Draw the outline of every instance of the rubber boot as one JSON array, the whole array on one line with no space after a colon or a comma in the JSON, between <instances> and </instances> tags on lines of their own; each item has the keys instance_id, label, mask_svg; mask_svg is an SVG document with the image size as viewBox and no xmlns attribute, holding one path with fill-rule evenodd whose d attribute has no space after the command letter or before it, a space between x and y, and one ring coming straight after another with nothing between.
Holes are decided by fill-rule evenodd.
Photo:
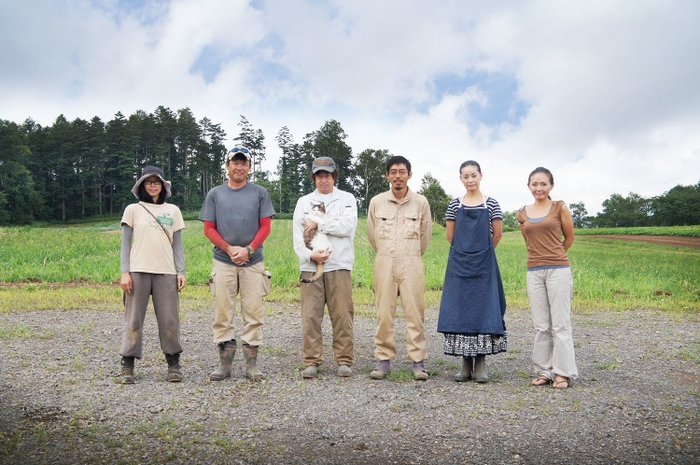
<instances>
[{"instance_id":1,"label":"rubber boot","mask_svg":"<svg viewBox=\"0 0 700 465\"><path fill-rule=\"evenodd\" d=\"M469 381L472 377L473 368L474 362L474 358L472 357L462 356L461 371L454 375L453 379L457 382L464 382Z\"/></svg>"},{"instance_id":2,"label":"rubber boot","mask_svg":"<svg viewBox=\"0 0 700 465\"><path fill-rule=\"evenodd\" d=\"M174 355L165 354L166 360L168 364L168 369L166 377L166 381L171 382L180 382L183 378L180 364L179 363L180 358L180 354L172 354Z\"/></svg>"},{"instance_id":3,"label":"rubber boot","mask_svg":"<svg viewBox=\"0 0 700 465\"><path fill-rule=\"evenodd\" d=\"M210 374L210 381L220 381L231 376L232 362L237 348L235 340L218 344L220 361L219 366L215 371Z\"/></svg>"},{"instance_id":4,"label":"rubber boot","mask_svg":"<svg viewBox=\"0 0 700 465\"><path fill-rule=\"evenodd\" d=\"M121 362L121 373L119 382L122 384L134 384L134 357L122 357Z\"/></svg>"},{"instance_id":5,"label":"rubber boot","mask_svg":"<svg viewBox=\"0 0 700 465\"><path fill-rule=\"evenodd\" d=\"M488 383L488 375L486 369L485 361L486 357L485 355L476 355L474 363L473 378L475 382L480 383Z\"/></svg>"},{"instance_id":6,"label":"rubber boot","mask_svg":"<svg viewBox=\"0 0 700 465\"><path fill-rule=\"evenodd\" d=\"M245 373L248 378L255 381L264 379L266 376L257 369L257 362L258 346L251 346L247 344L243 344L243 349L245 360L246 368Z\"/></svg>"}]
</instances>

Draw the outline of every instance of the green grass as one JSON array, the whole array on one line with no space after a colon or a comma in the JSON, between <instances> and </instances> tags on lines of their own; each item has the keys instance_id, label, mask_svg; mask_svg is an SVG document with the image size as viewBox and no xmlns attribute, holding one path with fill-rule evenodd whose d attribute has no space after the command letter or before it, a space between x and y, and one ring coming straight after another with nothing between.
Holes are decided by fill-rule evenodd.
<instances>
[{"instance_id":1,"label":"green grass","mask_svg":"<svg viewBox=\"0 0 700 465\"><path fill-rule=\"evenodd\" d=\"M86 308L121 311L119 252L121 238L118 222L101 221L67 227L20 227L0 228L0 283L0 311L28 309L63 309ZM583 312L605 309L616 310L651 308L683 313L700 314L700 250L652 245L635 242L588 239L582 232L570 250L575 286L574 311ZM291 220L274 220L271 235L265 243L265 261L273 276L273 289L267 300L296 303L299 299L298 266L292 247ZM196 220L187 220L183 235L188 284L181 296L183 308L194 308L212 305L207 285L211 270L211 243L204 237L202 223ZM496 251L509 307L528 306L525 280L526 252L523 239L517 231L505 234ZM354 294L358 315L373 315L372 281L374 254L366 238L366 222L361 218L355 240L356 260L353 274ZM426 302L431 308L439 305L449 247L444 228L436 224L433 228L433 237L423 260L426 272ZM679 234L679 228L663 228L669 234ZM643 228L660 234L660 228ZM637 227L629 232L639 234ZM600 234L608 230L594 230Z\"/></svg>"}]
</instances>

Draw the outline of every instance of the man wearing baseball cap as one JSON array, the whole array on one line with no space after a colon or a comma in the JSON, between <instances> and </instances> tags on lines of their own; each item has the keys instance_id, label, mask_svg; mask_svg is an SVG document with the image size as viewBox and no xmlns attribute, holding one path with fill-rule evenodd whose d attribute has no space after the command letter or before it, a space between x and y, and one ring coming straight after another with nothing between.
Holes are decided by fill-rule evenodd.
<instances>
[{"instance_id":1,"label":"man wearing baseball cap","mask_svg":"<svg viewBox=\"0 0 700 465\"><path fill-rule=\"evenodd\" d=\"M235 330L233 322L236 306L237 296L240 296L243 325L241 337L246 365L245 375L252 380L264 379L264 375L257 368L258 347L262 344L263 302L266 276L263 253L263 243L270 233L271 219L275 212L267 192L263 187L246 181L252 165L250 151L245 147L236 146L227 154L225 166L229 178L227 183L212 188L207 195L199 216L204 223L204 234L214 244L213 257L212 286L215 296L215 307L214 340L219 350L219 368L210 374L210 381L220 381L230 376L236 348Z\"/></svg>"},{"instance_id":2,"label":"man wearing baseball cap","mask_svg":"<svg viewBox=\"0 0 700 465\"><path fill-rule=\"evenodd\" d=\"M357 201L353 195L334 187L339 175L335 162L330 157L319 157L312 162L311 177L317 187L314 191L298 200L293 217L293 246L298 257L301 274L302 347L304 365L303 378L310 379L316 378L319 366L323 363L322 351L323 347L322 322L326 304L332 326L333 340L332 345L338 368L336 374L341 377L348 377L352 375L351 367L354 362L354 332L353 325L354 309L352 297L352 280L351 273L354 261L354 237L357 225ZM332 250L329 254L324 250L311 250L306 246L304 233L313 233L315 229L317 234L326 234ZM321 205L325 213L321 222L314 221L309 217L312 207ZM316 273L318 263L323 263L323 271L320 275Z\"/></svg>"}]
</instances>

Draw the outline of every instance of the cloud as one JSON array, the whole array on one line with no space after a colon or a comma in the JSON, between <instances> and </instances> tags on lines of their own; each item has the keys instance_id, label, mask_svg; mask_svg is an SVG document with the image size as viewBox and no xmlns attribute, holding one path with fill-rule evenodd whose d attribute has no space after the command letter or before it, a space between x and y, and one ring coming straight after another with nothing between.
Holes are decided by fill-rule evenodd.
<instances>
[{"instance_id":1,"label":"cloud","mask_svg":"<svg viewBox=\"0 0 700 465\"><path fill-rule=\"evenodd\" d=\"M699 106L700 5L686 1L652 2L599 1L580 3L539 1L463 2L282 0L245 2L240 0L52 1L35 2L4 2L0 11L0 51L0 84L1 118L20 122L29 116L47 126L61 113L69 119L97 116L109 121L116 112L154 111L159 104L175 110L189 106L197 118L207 117L223 126L230 138L236 137L241 114L266 133L268 150L265 168L274 172L278 151L273 140L281 127L287 125L298 142L331 118L339 121L349 136L347 142L356 154L369 147L407 156L414 164L413 188L418 189L422 175L430 171L454 197L464 192L455 172L462 160L477 159L484 170L483 188L510 211L532 200L524 184L531 169L542 164L555 172L555 195L568 201L584 201L591 214L600 210L602 201L614 193L656 196L679 184L695 184L700 178Z\"/></svg>"}]
</instances>

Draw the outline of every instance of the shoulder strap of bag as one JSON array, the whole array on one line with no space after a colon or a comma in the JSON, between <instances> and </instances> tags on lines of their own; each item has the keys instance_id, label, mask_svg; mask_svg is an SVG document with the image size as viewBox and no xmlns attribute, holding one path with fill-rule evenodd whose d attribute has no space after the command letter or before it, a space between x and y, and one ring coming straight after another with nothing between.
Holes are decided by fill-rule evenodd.
<instances>
[{"instance_id":1,"label":"shoulder strap of bag","mask_svg":"<svg viewBox=\"0 0 700 465\"><path fill-rule=\"evenodd\" d=\"M139 203L153 218L156 222L161 228L166 235L172 247L173 240L160 222L159 223L157 219L155 216L143 203Z\"/></svg>"}]
</instances>

